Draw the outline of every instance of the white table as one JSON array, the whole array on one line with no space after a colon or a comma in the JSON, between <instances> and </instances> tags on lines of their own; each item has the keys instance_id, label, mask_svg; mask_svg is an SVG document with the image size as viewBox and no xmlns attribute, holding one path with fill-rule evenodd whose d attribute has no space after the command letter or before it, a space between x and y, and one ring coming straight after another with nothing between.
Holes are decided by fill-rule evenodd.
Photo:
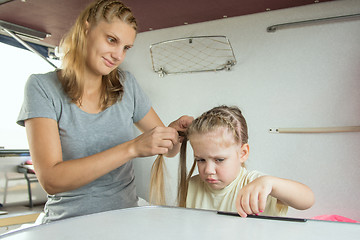
<instances>
[{"instance_id":1,"label":"white table","mask_svg":"<svg viewBox=\"0 0 360 240\"><path fill-rule=\"evenodd\" d=\"M306 222L297 222L247 218L232 216L220 215L213 211L198 210L169 207L138 207L95 214L68 219L49 224L34 227L3 235L0 239L17 240L56 240L61 239L68 240L72 239L83 240L94 240L127 239L132 240L137 239L174 240L178 239L185 240L190 239L204 240L242 239L240 240L252 239L250 240L271 239L283 240L295 239L308 240L312 239L331 240L331 239L342 240L360 239L360 224L318 221L314 220L309 220Z\"/></svg>"}]
</instances>

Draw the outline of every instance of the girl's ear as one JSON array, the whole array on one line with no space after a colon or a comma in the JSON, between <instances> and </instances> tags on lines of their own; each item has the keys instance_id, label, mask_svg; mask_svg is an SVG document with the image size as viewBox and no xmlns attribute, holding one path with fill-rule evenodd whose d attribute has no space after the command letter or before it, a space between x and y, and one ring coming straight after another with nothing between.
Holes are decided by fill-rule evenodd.
<instances>
[{"instance_id":1,"label":"girl's ear","mask_svg":"<svg viewBox=\"0 0 360 240\"><path fill-rule=\"evenodd\" d=\"M240 150L240 159L241 163L246 163L244 162L248 159L249 153L249 144L245 143L247 144L243 144Z\"/></svg>"}]
</instances>

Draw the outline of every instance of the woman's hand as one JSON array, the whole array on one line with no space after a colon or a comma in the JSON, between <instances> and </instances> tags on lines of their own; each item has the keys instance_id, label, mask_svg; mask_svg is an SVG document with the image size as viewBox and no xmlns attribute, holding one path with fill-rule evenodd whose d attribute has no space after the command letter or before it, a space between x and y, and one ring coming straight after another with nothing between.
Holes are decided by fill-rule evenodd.
<instances>
[{"instance_id":1,"label":"woman's hand","mask_svg":"<svg viewBox=\"0 0 360 240\"><path fill-rule=\"evenodd\" d=\"M169 124L169 127L173 127L174 128L178 131L186 131L187 129L194 119L193 117L185 115L181 116L181 117L174 121Z\"/></svg>"},{"instance_id":2,"label":"woman's hand","mask_svg":"<svg viewBox=\"0 0 360 240\"><path fill-rule=\"evenodd\" d=\"M245 217L248 215L255 214L257 215L265 210L268 195L270 195L272 191L272 183L269 176L263 176L256 179L245 186L240 190L237 196L236 203L236 207L240 216Z\"/></svg>"},{"instance_id":3,"label":"woman's hand","mask_svg":"<svg viewBox=\"0 0 360 240\"><path fill-rule=\"evenodd\" d=\"M170 123L169 126L170 127L174 129L178 132L185 132L194 119L194 118L190 116L185 115L183 116L182 116L176 120ZM177 139L178 137L178 142L174 146L166 155L168 157L174 157L180 150L181 144L184 138L184 136L179 136L178 134Z\"/></svg>"},{"instance_id":4,"label":"woman's hand","mask_svg":"<svg viewBox=\"0 0 360 240\"><path fill-rule=\"evenodd\" d=\"M148 156L159 154L164 154L168 157L173 157L179 152L180 148L181 142L183 138L178 135L177 131L186 131L187 128L193 120L193 118L188 116L183 116L178 119L170 124L169 127L165 127L164 125L152 107L144 118L135 124L143 133L143 134L131 141L133 147L131 148L134 155L133 157L137 157Z\"/></svg>"},{"instance_id":5,"label":"woman's hand","mask_svg":"<svg viewBox=\"0 0 360 240\"><path fill-rule=\"evenodd\" d=\"M178 135L177 131L173 128L169 127L158 127L160 126L154 128L149 131L145 132L134 139L132 142L135 157L144 157L151 156L159 154L166 154L173 149L174 145L178 144Z\"/></svg>"},{"instance_id":6,"label":"woman's hand","mask_svg":"<svg viewBox=\"0 0 360 240\"><path fill-rule=\"evenodd\" d=\"M180 132L185 132L194 119L193 117L185 115L182 116L176 120L169 124L169 127L171 127L175 129ZM180 144L182 142L183 138L184 137L180 136L179 137Z\"/></svg>"}]
</instances>

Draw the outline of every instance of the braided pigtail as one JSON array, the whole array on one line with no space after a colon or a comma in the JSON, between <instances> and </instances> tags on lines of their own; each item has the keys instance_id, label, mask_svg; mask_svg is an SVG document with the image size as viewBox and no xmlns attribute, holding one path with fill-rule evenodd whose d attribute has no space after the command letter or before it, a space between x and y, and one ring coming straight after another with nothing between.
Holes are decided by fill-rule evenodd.
<instances>
[{"instance_id":1,"label":"braided pigtail","mask_svg":"<svg viewBox=\"0 0 360 240\"><path fill-rule=\"evenodd\" d=\"M194 162L188 174L187 172L186 159L187 144L188 140L185 136L181 146L180 155L179 167L178 178L179 178L178 187L177 199L179 208L180 207L186 207L186 200L187 196L188 184L196 166L196 162L194 160Z\"/></svg>"}]
</instances>

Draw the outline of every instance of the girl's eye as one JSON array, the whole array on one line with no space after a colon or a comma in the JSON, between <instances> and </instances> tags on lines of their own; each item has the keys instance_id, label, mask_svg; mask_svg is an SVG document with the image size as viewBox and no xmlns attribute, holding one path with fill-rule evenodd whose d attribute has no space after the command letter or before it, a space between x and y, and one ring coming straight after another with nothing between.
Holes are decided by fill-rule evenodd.
<instances>
[{"instance_id":1,"label":"girl's eye","mask_svg":"<svg viewBox=\"0 0 360 240\"><path fill-rule=\"evenodd\" d=\"M206 160L202 159L198 158L200 159L196 158L195 161L198 162L204 162Z\"/></svg>"},{"instance_id":2,"label":"girl's eye","mask_svg":"<svg viewBox=\"0 0 360 240\"><path fill-rule=\"evenodd\" d=\"M126 51L130 49L132 47L128 46L125 46L124 49Z\"/></svg>"},{"instance_id":3,"label":"girl's eye","mask_svg":"<svg viewBox=\"0 0 360 240\"><path fill-rule=\"evenodd\" d=\"M216 159L217 162L222 162L226 159L221 158L220 159Z\"/></svg>"}]
</instances>

